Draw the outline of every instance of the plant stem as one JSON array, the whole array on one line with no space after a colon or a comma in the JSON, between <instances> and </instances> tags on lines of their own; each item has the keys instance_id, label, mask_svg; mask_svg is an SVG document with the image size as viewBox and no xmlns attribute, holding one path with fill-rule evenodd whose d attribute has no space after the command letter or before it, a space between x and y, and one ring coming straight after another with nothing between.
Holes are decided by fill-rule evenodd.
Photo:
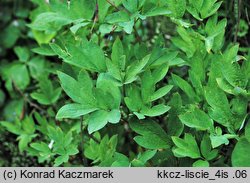
<instances>
[{"instance_id":1,"label":"plant stem","mask_svg":"<svg viewBox=\"0 0 250 183\"><path fill-rule=\"evenodd\" d=\"M112 1L108 0L106 0L107 2L117 10L120 11L120 10Z\"/></svg>"},{"instance_id":2,"label":"plant stem","mask_svg":"<svg viewBox=\"0 0 250 183\"><path fill-rule=\"evenodd\" d=\"M250 21L247 8L245 8L246 17L249 27L250 25Z\"/></svg>"},{"instance_id":3,"label":"plant stem","mask_svg":"<svg viewBox=\"0 0 250 183\"><path fill-rule=\"evenodd\" d=\"M28 103L31 107L33 107L42 112L45 114L47 113L46 110L45 110L36 104L31 101L21 90L17 87L14 81L13 80L13 85L16 91L23 97L24 101Z\"/></svg>"},{"instance_id":4,"label":"plant stem","mask_svg":"<svg viewBox=\"0 0 250 183\"><path fill-rule=\"evenodd\" d=\"M81 138L80 145L80 151L79 149L80 153L80 158L82 162L84 167L88 167L88 163L87 159L84 155L83 148L83 116L81 116L80 121L80 134Z\"/></svg>"},{"instance_id":5,"label":"plant stem","mask_svg":"<svg viewBox=\"0 0 250 183\"><path fill-rule=\"evenodd\" d=\"M241 0L235 0L234 9L235 7L235 15L237 20L236 29L234 37L234 43L235 43L237 42L239 29L241 14Z\"/></svg>"}]
</instances>

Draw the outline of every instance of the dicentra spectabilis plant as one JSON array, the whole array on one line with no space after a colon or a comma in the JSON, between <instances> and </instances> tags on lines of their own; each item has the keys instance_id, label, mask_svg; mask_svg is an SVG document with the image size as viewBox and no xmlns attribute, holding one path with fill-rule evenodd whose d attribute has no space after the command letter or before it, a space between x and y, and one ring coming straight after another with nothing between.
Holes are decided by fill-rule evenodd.
<instances>
[{"instance_id":1,"label":"dicentra spectabilis plant","mask_svg":"<svg viewBox=\"0 0 250 183\"><path fill-rule=\"evenodd\" d=\"M250 89L250 54L238 45L236 36L234 42L227 39L226 34L228 22L220 9L226 1L210 0L51 0L31 0L36 8L29 14L30 22L26 22L27 37L34 40L31 47L17 46L13 49L16 56L14 61L1 64L0 71L2 79L2 86L12 100L5 106L1 126L17 136L19 151L38 158L38 163L59 166L193 166L197 167L220 166L250 166L250 132L249 113ZM15 117L6 114L15 108ZM243 33L238 30L239 38Z\"/></svg>"}]
</instances>

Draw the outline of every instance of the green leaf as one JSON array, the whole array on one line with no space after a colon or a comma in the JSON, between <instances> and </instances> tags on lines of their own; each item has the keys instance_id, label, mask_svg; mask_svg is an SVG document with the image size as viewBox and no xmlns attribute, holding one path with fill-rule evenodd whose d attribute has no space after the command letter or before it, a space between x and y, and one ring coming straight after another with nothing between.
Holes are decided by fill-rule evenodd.
<instances>
[{"instance_id":1,"label":"green leaf","mask_svg":"<svg viewBox=\"0 0 250 183\"><path fill-rule=\"evenodd\" d=\"M89 159L93 160L93 164L100 166L108 166L110 167L117 159L117 163L120 164L120 163L123 164L124 162L123 163L124 157L126 160L125 156L119 153L116 153L116 148L118 139L116 134L110 138L106 134L101 140L100 134L96 132L96 133L93 134L94 137L100 141L101 142L97 142L92 139L89 142L85 143L84 152L85 156Z\"/></svg>"},{"instance_id":2,"label":"green leaf","mask_svg":"<svg viewBox=\"0 0 250 183\"><path fill-rule=\"evenodd\" d=\"M0 68L0 72L2 76L3 79L7 82L6 85L8 84L11 86L7 87L8 90L13 90L12 85L13 82L14 86L21 90L24 90L29 85L30 81L29 73L27 68L25 64L14 62L10 64L2 65Z\"/></svg>"},{"instance_id":3,"label":"green leaf","mask_svg":"<svg viewBox=\"0 0 250 183\"><path fill-rule=\"evenodd\" d=\"M108 122L108 117L109 119L108 112L103 110L99 110L99 111L94 112L90 115L88 123L88 130L89 134L90 134L103 128Z\"/></svg>"},{"instance_id":4,"label":"green leaf","mask_svg":"<svg viewBox=\"0 0 250 183\"><path fill-rule=\"evenodd\" d=\"M88 130L89 134L90 134L101 129L105 126L106 126L108 122L113 123L117 123L119 122L121 117L120 112L120 111L115 109L111 111L99 110L92 113L90 115L88 122Z\"/></svg>"},{"instance_id":5,"label":"green leaf","mask_svg":"<svg viewBox=\"0 0 250 183\"><path fill-rule=\"evenodd\" d=\"M82 85L80 81L76 81L75 79L68 75L64 73L60 72L58 72L58 76L61 82L61 85L63 89L71 99L77 103L85 104L85 105L87 104L91 106L95 106L95 102L93 98L93 94L91 93L90 93L92 89L91 83L87 84L86 82L87 85ZM89 89L86 89L87 88Z\"/></svg>"},{"instance_id":6,"label":"green leaf","mask_svg":"<svg viewBox=\"0 0 250 183\"><path fill-rule=\"evenodd\" d=\"M53 33L48 33L46 34L45 32L39 31L33 29L32 32L36 41L37 41L39 45L43 44L47 44L50 43L51 40L55 37L56 33L57 32Z\"/></svg>"},{"instance_id":7,"label":"green leaf","mask_svg":"<svg viewBox=\"0 0 250 183\"><path fill-rule=\"evenodd\" d=\"M34 48L32 50L33 52L39 54L39 55L50 56L54 56L56 55L49 45L45 44L41 44L40 47Z\"/></svg>"},{"instance_id":8,"label":"green leaf","mask_svg":"<svg viewBox=\"0 0 250 183\"><path fill-rule=\"evenodd\" d=\"M218 22L218 16L216 15L212 16L214 17L209 18L206 24L205 29L205 30L207 34L207 38L205 38L205 42L207 47L207 51L209 51L211 49L215 51L219 51L223 45L224 41L224 39L225 29L227 24L227 20L226 19L222 19L222 20Z\"/></svg>"},{"instance_id":9,"label":"green leaf","mask_svg":"<svg viewBox=\"0 0 250 183\"><path fill-rule=\"evenodd\" d=\"M76 155L79 151L77 145L71 144L68 146L67 145L66 152L69 156L72 155Z\"/></svg>"},{"instance_id":10,"label":"green leaf","mask_svg":"<svg viewBox=\"0 0 250 183\"><path fill-rule=\"evenodd\" d=\"M105 34L111 33L114 27L113 25L107 24L103 24L101 25L100 25L99 29L100 33Z\"/></svg>"},{"instance_id":11,"label":"green leaf","mask_svg":"<svg viewBox=\"0 0 250 183\"><path fill-rule=\"evenodd\" d=\"M31 135L34 134L35 130L36 130L34 121L32 117L30 115L29 117L25 117L23 121L22 122L21 121L22 125L23 132Z\"/></svg>"},{"instance_id":12,"label":"green leaf","mask_svg":"<svg viewBox=\"0 0 250 183\"><path fill-rule=\"evenodd\" d=\"M57 119L68 118L76 118L80 116L82 116L95 111L98 109L96 108L92 108L92 106L90 106L82 104L78 104L74 103L75 104L70 104L64 105L62 108L61 107L57 113L56 117Z\"/></svg>"},{"instance_id":13,"label":"green leaf","mask_svg":"<svg viewBox=\"0 0 250 183\"><path fill-rule=\"evenodd\" d=\"M150 102L154 101L160 98L161 98L171 91L171 90L173 87L173 85L167 85L163 87L154 92L153 94L150 98Z\"/></svg>"},{"instance_id":14,"label":"green leaf","mask_svg":"<svg viewBox=\"0 0 250 183\"><path fill-rule=\"evenodd\" d=\"M206 38L205 39L205 44L207 52L210 53L212 48L213 48L214 41L214 37L208 37Z\"/></svg>"},{"instance_id":15,"label":"green leaf","mask_svg":"<svg viewBox=\"0 0 250 183\"><path fill-rule=\"evenodd\" d=\"M113 109L113 110L109 112L109 116L108 121L111 123L115 124L119 122L121 118L121 115L119 110L117 109Z\"/></svg>"},{"instance_id":16,"label":"green leaf","mask_svg":"<svg viewBox=\"0 0 250 183\"><path fill-rule=\"evenodd\" d=\"M211 16L216 13L220 6L221 6L222 2L215 2L218 0L201 0L197 2L198 1L193 0L189 0L189 4L190 3L187 9L188 9L189 13L191 13L193 16L194 17L199 20L202 21L202 19L209 18L207 17ZM201 14L201 19L200 17Z\"/></svg>"},{"instance_id":17,"label":"green leaf","mask_svg":"<svg viewBox=\"0 0 250 183\"><path fill-rule=\"evenodd\" d=\"M176 146L177 147L173 148L173 153L178 157L189 157L194 159L199 158L200 158L200 153L199 148L195 139L191 134L187 133L185 133L184 139L182 139L178 137L173 136L172 139L174 143Z\"/></svg>"},{"instance_id":18,"label":"green leaf","mask_svg":"<svg viewBox=\"0 0 250 183\"><path fill-rule=\"evenodd\" d=\"M32 117L25 117L23 121L17 121L16 119L15 123L11 122L0 122L0 125L4 126L7 130L14 134L18 135L17 140L19 141L18 146L20 151L22 152L28 147L28 143L32 141L32 139L36 137L38 135L36 134L35 133L35 125L34 121Z\"/></svg>"},{"instance_id":19,"label":"green leaf","mask_svg":"<svg viewBox=\"0 0 250 183\"><path fill-rule=\"evenodd\" d=\"M229 105L227 97L223 91L216 87L214 87L210 86L212 87L207 87L205 91L205 96L208 103L212 108L220 108L227 110L229 109Z\"/></svg>"},{"instance_id":20,"label":"green leaf","mask_svg":"<svg viewBox=\"0 0 250 183\"><path fill-rule=\"evenodd\" d=\"M133 30L134 24L135 22L132 20L131 20L127 22L121 22L117 24L122 28L123 28L123 29L127 34L131 34Z\"/></svg>"},{"instance_id":21,"label":"green leaf","mask_svg":"<svg viewBox=\"0 0 250 183\"><path fill-rule=\"evenodd\" d=\"M28 143L30 143L35 136L33 135L23 134L21 135L16 139L19 140L18 147L20 151L21 152L22 152L28 147Z\"/></svg>"},{"instance_id":22,"label":"green leaf","mask_svg":"<svg viewBox=\"0 0 250 183\"><path fill-rule=\"evenodd\" d=\"M111 76L119 81L122 81L121 70L120 72L119 66L115 65L112 60L107 59L106 62L107 67L108 71L108 72Z\"/></svg>"},{"instance_id":23,"label":"green leaf","mask_svg":"<svg viewBox=\"0 0 250 183\"><path fill-rule=\"evenodd\" d=\"M196 98L196 94L195 92L189 83L180 77L174 74L172 74L172 78L175 84L179 87L180 87L181 90L185 92L185 93L190 99L195 100Z\"/></svg>"},{"instance_id":24,"label":"green leaf","mask_svg":"<svg viewBox=\"0 0 250 183\"><path fill-rule=\"evenodd\" d=\"M32 29L40 31L44 31L46 34L50 34L54 33L58 31L64 26L69 24L73 22L73 20L69 18L58 13L52 12L46 12L38 15L34 21L30 24L28 26Z\"/></svg>"},{"instance_id":25,"label":"green leaf","mask_svg":"<svg viewBox=\"0 0 250 183\"><path fill-rule=\"evenodd\" d=\"M191 58L195 53L197 48L196 44L198 44L194 41L197 41L197 37L195 39L194 37L191 33L184 28L180 26L178 26L177 31L180 37L175 37L171 39L174 45L180 49L184 52L185 52L188 58ZM197 36L199 35L195 35Z\"/></svg>"},{"instance_id":26,"label":"green leaf","mask_svg":"<svg viewBox=\"0 0 250 183\"><path fill-rule=\"evenodd\" d=\"M169 10L173 13L169 16L176 18L181 18L184 14L186 10L186 0L168 0L167 3Z\"/></svg>"},{"instance_id":27,"label":"green leaf","mask_svg":"<svg viewBox=\"0 0 250 183\"><path fill-rule=\"evenodd\" d=\"M72 17L72 19L79 19L81 18L91 20L91 19L94 15L96 8L96 2L91 0L79 0L77 1L72 1L68 10L68 6L67 9L64 11L69 12L70 10L70 17ZM61 14L65 15L64 13ZM59 3L61 3L60 1Z\"/></svg>"},{"instance_id":28,"label":"green leaf","mask_svg":"<svg viewBox=\"0 0 250 183\"><path fill-rule=\"evenodd\" d=\"M226 62L225 61L222 67L222 71L223 75L228 82L234 87L236 87L245 88L247 84L248 81L244 72L242 72L238 63L234 63L236 62L230 64Z\"/></svg>"},{"instance_id":29,"label":"green leaf","mask_svg":"<svg viewBox=\"0 0 250 183\"><path fill-rule=\"evenodd\" d=\"M231 120L233 117L232 112L231 114L229 103L226 94L220 89L216 86L212 87L213 86L210 86L205 89L205 94L206 100L211 107L212 108L209 112L209 116L215 121L225 126L229 127L231 125Z\"/></svg>"},{"instance_id":30,"label":"green leaf","mask_svg":"<svg viewBox=\"0 0 250 183\"><path fill-rule=\"evenodd\" d=\"M193 26L194 25L186 21L181 19L171 18L171 21L177 25L185 28L189 28ZM181 63L181 60L180 61Z\"/></svg>"},{"instance_id":31,"label":"green leaf","mask_svg":"<svg viewBox=\"0 0 250 183\"><path fill-rule=\"evenodd\" d=\"M137 159L143 163L144 164L149 160L153 158L157 152L156 150L148 150L144 152L140 155L139 155Z\"/></svg>"},{"instance_id":32,"label":"green leaf","mask_svg":"<svg viewBox=\"0 0 250 183\"><path fill-rule=\"evenodd\" d=\"M236 145L232 153L232 165L235 167L249 167L250 165L249 152L250 154L250 143L247 139L243 138L241 138Z\"/></svg>"},{"instance_id":33,"label":"green leaf","mask_svg":"<svg viewBox=\"0 0 250 183\"><path fill-rule=\"evenodd\" d=\"M5 104L5 107L3 111L3 117L10 122L13 122L21 116L23 112L24 101L23 99L19 99L17 100L13 100Z\"/></svg>"},{"instance_id":34,"label":"green leaf","mask_svg":"<svg viewBox=\"0 0 250 183\"><path fill-rule=\"evenodd\" d=\"M39 80L40 91L31 93L31 97L36 100L40 103L44 105L49 105L55 103L59 98L61 94L61 88L59 87L55 89L53 86L51 81L46 76L44 77L40 77Z\"/></svg>"},{"instance_id":35,"label":"green leaf","mask_svg":"<svg viewBox=\"0 0 250 183\"><path fill-rule=\"evenodd\" d=\"M69 43L65 44L65 49L63 49L55 43L51 43L50 45L53 50L59 57L63 59L63 61L70 64L80 68L92 71L99 72L105 72L106 70L105 57L103 52L99 46L91 41L89 42L85 42L80 44L75 44Z\"/></svg>"},{"instance_id":36,"label":"green leaf","mask_svg":"<svg viewBox=\"0 0 250 183\"><path fill-rule=\"evenodd\" d=\"M236 94L234 91L234 87L223 78L217 78L216 80L219 87L224 91L230 94Z\"/></svg>"},{"instance_id":37,"label":"green leaf","mask_svg":"<svg viewBox=\"0 0 250 183\"><path fill-rule=\"evenodd\" d=\"M47 73L49 72L46 67L47 67L46 64L46 60L44 58L37 56L39 57L33 57L28 63L27 62L30 73L30 75L35 79L39 81L41 77L49 75Z\"/></svg>"},{"instance_id":38,"label":"green leaf","mask_svg":"<svg viewBox=\"0 0 250 183\"><path fill-rule=\"evenodd\" d=\"M130 121L129 124L133 131L141 135L139 136L134 137L134 140L141 146L145 148L152 149L158 149L162 148L164 149L169 148L169 138L166 133L160 126L160 125L155 122L151 120L147 120L139 121L134 119Z\"/></svg>"},{"instance_id":39,"label":"green leaf","mask_svg":"<svg viewBox=\"0 0 250 183\"><path fill-rule=\"evenodd\" d=\"M113 100L114 101L109 100L109 98L103 98L104 99L106 104L110 104L110 105L107 105L107 108L111 109L115 109L119 108L121 101L121 93L119 88L118 87L116 82L106 74L102 73L98 76L98 78L96 84L96 88L101 89L102 93L102 96L104 97L103 93L110 94ZM112 102L111 105L110 103L111 102Z\"/></svg>"},{"instance_id":40,"label":"green leaf","mask_svg":"<svg viewBox=\"0 0 250 183\"><path fill-rule=\"evenodd\" d=\"M77 81L73 78L66 74L61 72L58 72L58 76L61 82L61 85L63 89L67 94L70 98L76 102L83 103L85 102L81 95L79 91L79 85Z\"/></svg>"},{"instance_id":41,"label":"green leaf","mask_svg":"<svg viewBox=\"0 0 250 183\"><path fill-rule=\"evenodd\" d=\"M64 163L68 162L69 158L70 157L66 154L61 156L60 156L55 159L54 164L55 162L54 166L56 166L56 167Z\"/></svg>"},{"instance_id":42,"label":"green leaf","mask_svg":"<svg viewBox=\"0 0 250 183\"><path fill-rule=\"evenodd\" d=\"M27 62L30 57L30 53L27 47L23 47L17 46L14 48L14 50L19 59L19 61L23 62Z\"/></svg>"},{"instance_id":43,"label":"green leaf","mask_svg":"<svg viewBox=\"0 0 250 183\"><path fill-rule=\"evenodd\" d=\"M250 142L250 123L248 123L245 128L245 135L246 139Z\"/></svg>"},{"instance_id":44,"label":"green leaf","mask_svg":"<svg viewBox=\"0 0 250 183\"><path fill-rule=\"evenodd\" d=\"M122 3L125 8L131 13L135 13L137 10L138 0L123 0Z\"/></svg>"},{"instance_id":45,"label":"green leaf","mask_svg":"<svg viewBox=\"0 0 250 183\"><path fill-rule=\"evenodd\" d=\"M1 39L2 39L1 43L5 48L9 48L13 47L18 39L21 35L22 34L20 28L14 25L16 24L12 23L10 24L5 28L1 31Z\"/></svg>"},{"instance_id":46,"label":"green leaf","mask_svg":"<svg viewBox=\"0 0 250 183\"><path fill-rule=\"evenodd\" d=\"M40 151L44 153L51 153L51 149L49 148L48 144L44 143L45 142L42 142L38 143L32 143L30 146L38 151Z\"/></svg>"},{"instance_id":47,"label":"green leaf","mask_svg":"<svg viewBox=\"0 0 250 183\"><path fill-rule=\"evenodd\" d=\"M197 108L194 108L179 116L180 119L182 123L191 128L196 128L198 130L209 130L213 128L213 121L206 113L201 110Z\"/></svg>"},{"instance_id":48,"label":"green leaf","mask_svg":"<svg viewBox=\"0 0 250 183\"><path fill-rule=\"evenodd\" d=\"M204 0L202 8L200 11L201 17L204 19L214 14L220 7L222 3L222 1L215 3L217 0Z\"/></svg>"},{"instance_id":49,"label":"green leaf","mask_svg":"<svg viewBox=\"0 0 250 183\"><path fill-rule=\"evenodd\" d=\"M148 150L146 151L138 154L137 158L136 158L131 162L132 166L137 167L142 167L146 166L147 161L153 158L155 155L157 151L158 150Z\"/></svg>"},{"instance_id":50,"label":"green leaf","mask_svg":"<svg viewBox=\"0 0 250 183\"><path fill-rule=\"evenodd\" d=\"M169 66L165 64L162 65L153 70L152 75L153 78L155 83L157 83L163 79L166 75L169 69Z\"/></svg>"},{"instance_id":51,"label":"green leaf","mask_svg":"<svg viewBox=\"0 0 250 183\"><path fill-rule=\"evenodd\" d=\"M113 162L111 166L114 167L128 167L130 166L130 162L128 158L129 157L127 157L124 155L120 153L117 153L117 151L114 155L114 157L115 161Z\"/></svg>"},{"instance_id":52,"label":"green leaf","mask_svg":"<svg viewBox=\"0 0 250 183\"><path fill-rule=\"evenodd\" d=\"M128 67L126 71L125 81L124 84L128 84L136 80L137 78L137 76L142 70L146 65L149 59L149 55L143 58L143 59L139 61L135 61L130 65Z\"/></svg>"},{"instance_id":53,"label":"green leaf","mask_svg":"<svg viewBox=\"0 0 250 183\"><path fill-rule=\"evenodd\" d=\"M224 144L227 145L229 144L229 141L225 135L210 135L210 139L212 144L212 147L215 148L220 146Z\"/></svg>"},{"instance_id":54,"label":"green leaf","mask_svg":"<svg viewBox=\"0 0 250 183\"><path fill-rule=\"evenodd\" d=\"M155 7L153 8L144 14L146 17L158 16L163 15L171 15L171 11L166 7Z\"/></svg>"},{"instance_id":55,"label":"green leaf","mask_svg":"<svg viewBox=\"0 0 250 183\"><path fill-rule=\"evenodd\" d=\"M209 167L209 162L207 161L202 160L198 160L196 161L191 165L194 167Z\"/></svg>"},{"instance_id":56,"label":"green leaf","mask_svg":"<svg viewBox=\"0 0 250 183\"><path fill-rule=\"evenodd\" d=\"M170 110L170 107L162 104L158 104L160 105L153 106L152 108L142 108L140 112L142 114L146 116L154 117L155 116L159 116L165 113Z\"/></svg>"},{"instance_id":57,"label":"green leaf","mask_svg":"<svg viewBox=\"0 0 250 183\"><path fill-rule=\"evenodd\" d=\"M152 95L155 89L155 87L154 78L153 78L150 70L148 70L144 72L141 78L141 96L144 103L147 103Z\"/></svg>"},{"instance_id":58,"label":"green leaf","mask_svg":"<svg viewBox=\"0 0 250 183\"><path fill-rule=\"evenodd\" d=\"M158 58L156 60L152 60L153 55L154 51L151 55L149 62L150 67L155 68L157 69L155 70L159 70L160 68L165 70L165 69L168 70L168 66L172 64L169 63L172 63L174 59L176 59L178 52L168 52L162 55Z\"/></svg>"},{"instance_id":59,"label":"green leaf","mask_svg":"<svg viewBox=\"0 0 250 183\"><path fill-rule=\"evenodd\" d=\"M16 123L10 122L1 121L0 124L4 127L9 131L14 134L18 135L22 134L22 131L20 122L14 122Z\"/></svg>"},{"instance_id":60,"label":"green leaf","mask_svg":"<svg viewBox=\"0 0 250 183\"><path fill-rule=\"evenodd\" d=\"M126 96L128 96L124 98L125 103L128 108L132 111L137 111L137 112L142 108L143 104L141 97L140 88L138 86L134 85L128 85L126 88Z\"/></svg>"},{"instance_id":61,"label":"green leaf","mask_svg":"<svg viewBox=\"0 0 250 183\"><path fill-rule=\"evenodd\" d=\"M132 113L136 115L138 119L145 119L145 116L143 114L136 112L134 112Z\"/></svg>"},{"instance_id":62,"label":"green leaf","mask_svg":"<svg viewBox=\"0 0 250 183\"><path fill-rule=\"evenodd\" d=\"M146 104L147 104L160 98L167 94L172 88L174 86L169 85L161 88L159 90L155 91L155 87L156 83L164 77L163 71L162 73L157 73L155 72L160 70L156 69L152 72L150 70L146 70L142 76L141 79L141 93L142 101ZM165 70L164 73L166 72ZM161 69L160 71L162 71Z\"/></svg>"},{"instance_id":63,"label":"green leaf","mask_svg":"<svg viewBox=\"0 0 250 183\"><path fill-rule=\"evenodd\" d=\"M37 151L38 151L37 153L38 159L39 157L39 162L44 162L46 160L50 160L51 157L53 157L53 153L52 153L50 148L49 148L48 144L44 143L45 142L41 142L39 143L31 143L30 146Z\"/></svg>"},{"instance_id":64,"label":"green leaf","mask_svg":"<svg viewBox=\"0 0 250 183\"><path fill-rule=\"evenodd\" d=\"M120 12L116 12L108 15L105 19L106 22L110 24L113 24L123 22L128 22L130 19L129 15L125 12L123 11L118 11Z\"/></svg>"},{"instance_id":65,"label":"green leaf","mask_svg":"<svg viewBox=\"0 0 250 183\"><path fill-rule=\"evenodd\" d=\"M115 65L120 69L118 70L123 69L125 69L122 66L121 62L120 64L121 60L120 62L122 55L123 57L124 52L123 45L120 39L118 38L117 38L114 43L112 49L112 51L111 58L114 64Z\"/></svg>"},{"instance_id":66,"label":"green leaf","mask_svg":"<svg viewBox=\"0 0 250 183\"><path fill-rule=\"evenodd\" d=\"M211 160L215 158L218 154L218 150L217 149L213 149L212 151L212 146L211 141L208 135L204 135L202 140L201 142L200 149L203 156L203 158L204 156L206 160Z\"/></svg>"},{"instance_id":67,"label":"green leaf","mask_svg":"<svg viewBox=\"0 0 250 183\"><path fill-rule=\"evenodd\" d=\"M195 7L189 6L188 5L187 10L192 16L198 20L202 21L202 19L201 19L198 11ZM200 3L196 3L194 4L198 4ZM201 2L203 1L198 1Z\"/></svg>"},{"instance_id":68,"label":"green leaf","mask_svg":"<svg viewBox=\"0 0 250 183\"><path fill-rule=\"evenodd\" d=\"M85 27L91 23L89 22L81 22L83 23L78 23L74 25L71 27L70 28L71 32L74 34L76 34L79 29L83 27Z\"/></svg>"},{"instance_id":69,"label":"green leaf","mask_svg":"<svg viewBox=\"0 0 250 183\"><path fill-rule=\"evenodd\" d=\"M108 10L111 5L105 0L99 0L97 1L98 7L98 13L99 17L98 17L100 20L100 22L103 22L108 12Z\"/></svg>"},{"instance_id":70,"label":"green leaf","mask_svg":"<svg viewBox=\"0 0 250 183\"><path fill-rule=\"evenodd\" d=\"M11 70L12 77L11 75L11 77L13 81L17 86L20 89L24 89L29 85L30 81L30 79L27 68L25 65L14 65Z\"/></svg>"},{"instance_id":71,"label":"green leaf","mask_svg":"<svg viewBox=\"0 0 250 183\"><path fill-rule=\"evenodd\" d=\"M239 44L233 44L235 45L230 45L225 52L224 51L223 57L225 60L225 62L232 63L236 61L237 60L237 56L239 49Z\"/></svg>"}]
</instances>

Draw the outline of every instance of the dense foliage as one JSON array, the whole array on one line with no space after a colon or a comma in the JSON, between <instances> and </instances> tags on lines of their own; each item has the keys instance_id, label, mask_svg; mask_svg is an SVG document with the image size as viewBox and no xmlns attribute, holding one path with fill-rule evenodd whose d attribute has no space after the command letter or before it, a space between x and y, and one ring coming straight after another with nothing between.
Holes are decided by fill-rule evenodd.
<instances>
[{"instance_id":1,"label":"dense foliage","mask_svg":"<svg viewBox=\"0 0 250 183\"><path fill-rule=\"evenodd\" d=\"M250 166L250 125L249 121L250 105L250 76L249 17L250 5L247 0L100 0L12 0L1 0L0 67L0 166L178 166Z\"/></svg>"}]
</instances>

